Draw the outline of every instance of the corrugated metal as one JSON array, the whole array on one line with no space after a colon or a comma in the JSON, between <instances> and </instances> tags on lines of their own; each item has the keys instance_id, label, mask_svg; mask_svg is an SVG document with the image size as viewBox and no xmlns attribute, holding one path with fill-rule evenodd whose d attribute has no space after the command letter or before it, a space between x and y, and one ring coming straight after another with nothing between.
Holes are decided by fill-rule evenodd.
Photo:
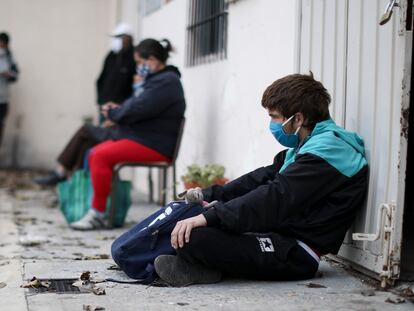
<instances>
[{"instance_id":1,"label":"corrugated metal","mask_svg":"<svg viewBox=\"0 0 414 311\"><path fill-rule=\"evenodd\" d=\"M332 96L331 114L338 124L344 125L344 118L346 62L346 48L347 30L346 26L347 18L347 1L306 0L302 4L301 46L300 57L300 72L306 73L311 69L316 78L322 80Z\"/></svg>"},{"instance_id":2,"label":"corrugated metal","mask_svg":"<svg viewBox=\"0 0 414 311\"><path fill-rule=\"evenodd\" d=\"M300 66L301 73L312 69L317 79L321 80L331 93L333 100L331 111L333 118L348 129L359 133L365 140L367 156L370 166L370 187L366 205L360 214L352 230L354 232L374 232L377 224L377 212L381 203L395 203L397 211L394 221L396 230L392 233L394 261L399 259L399 246L401 235L405 171L406 139L401 133L402 103L405 53L406 49L406 37L400 33L400 12L395 8L393 19L384 26L379 26L378 21L389 0L352 0L344 1L304 0L302 4L302 16ZM370 242L353 242L348 234L340 254L347 259L380 274L383 268L382 255L382 241Z\"/></svg>"}]
</instances>

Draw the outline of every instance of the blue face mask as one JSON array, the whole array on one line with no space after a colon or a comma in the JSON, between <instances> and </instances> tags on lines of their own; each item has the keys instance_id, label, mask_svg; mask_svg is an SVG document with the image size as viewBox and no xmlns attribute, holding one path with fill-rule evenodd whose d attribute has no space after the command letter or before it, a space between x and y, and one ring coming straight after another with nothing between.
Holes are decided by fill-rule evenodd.
<instances>
[{"instance_id":1,"label":"blue face mask","mask_svg":"<svg viewBox=\"0 0 414 311\"><path fill-rule=\"evenodd\" d=\"M146 78L151 71L150 67L146 64L141 64L137 66L136 71L138 75L144 78Z\"/></svg>"},{"instance_id":2,"label":"blue face mask","mask_svg":"<svg viewBox=\"0 0 414 311\"><path fill-rule=\"evenodd\" d=\"M277 141L284 146L290 148L294 148L298 146L299 144L299 137L298 133L300 129L300 126L293 134L289 134L284 131L283 127L288 123L294 118L294 115L289 118L289 119L282 123L283 122L277 122L271 121L269 127L271 132Z\"/></svg>"}]
</instances>

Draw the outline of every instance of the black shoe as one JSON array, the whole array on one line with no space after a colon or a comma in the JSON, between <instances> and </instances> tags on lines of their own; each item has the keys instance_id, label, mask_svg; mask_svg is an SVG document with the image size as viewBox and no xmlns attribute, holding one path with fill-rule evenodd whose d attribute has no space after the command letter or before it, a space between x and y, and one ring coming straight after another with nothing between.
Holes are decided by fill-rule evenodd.
<instances>
[{"instance_id":1,"label":"black shoe","mask_svg":"<svg viewBox=\"0 0 414 311\"><path fill-rule=\"evenodd\" d=\"M54 186L58 183L67 179L66 176L62 176L57 173L53 171L48 175L47 176L34 178L33 180L36 184L48 186Z\"/></svg>"},{"instance_id":2,"label":"black shoe","mask_svg":"<svg viewBox=\"0 0 414 311\"><path fill-rule=\"evenodd\" d=\"M188 263L178 256L172 255L160 255L155 260L154 265L157 273L160 278L172 286L178 287L185 286L192 284L208 284L220 282L222 276L220 272L201 265Z\"/></svg>"}]
</instances>

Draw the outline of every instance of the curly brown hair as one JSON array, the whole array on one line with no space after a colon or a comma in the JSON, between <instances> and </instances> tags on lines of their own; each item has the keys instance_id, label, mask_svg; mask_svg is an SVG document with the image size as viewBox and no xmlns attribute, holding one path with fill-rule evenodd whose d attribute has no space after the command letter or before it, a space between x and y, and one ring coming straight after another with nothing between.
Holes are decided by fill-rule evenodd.
<instances>
[{"instance_id":1,"label":"curly brown hair","mask_svg":"<svg viewBox=\"0 0 414 311\"><path fill-rule=\"evenodd\" d=\"M331 101L331 97L321 82L315 80L311 71L309 75L296 74L289 75L277 80L267 87L262 98L262 106L270 110L276 109L285 117L289 117L297 112L301 112L307 121L305 127L314 127L316 123L326 120L330 118L329 111L329 105Z\"/></svg>"}]
</instances>

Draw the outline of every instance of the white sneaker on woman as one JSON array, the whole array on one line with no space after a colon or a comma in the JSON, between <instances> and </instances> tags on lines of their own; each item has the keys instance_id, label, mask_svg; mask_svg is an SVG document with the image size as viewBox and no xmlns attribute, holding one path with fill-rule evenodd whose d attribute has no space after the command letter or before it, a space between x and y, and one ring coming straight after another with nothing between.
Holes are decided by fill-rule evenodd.
<instances>
[{"instance_id":1,"label":"white sneaker on woman","mask_svg":"<svg viewBox=\"0 0 414 311\"><path fill-rule=\"evenodd\" d=\"M104 213L101 213L91 208L84 217L77 221L70 224L70 228L77 230L96 230L105 228L107 224Z\"/></svg>"}]
</instances>

